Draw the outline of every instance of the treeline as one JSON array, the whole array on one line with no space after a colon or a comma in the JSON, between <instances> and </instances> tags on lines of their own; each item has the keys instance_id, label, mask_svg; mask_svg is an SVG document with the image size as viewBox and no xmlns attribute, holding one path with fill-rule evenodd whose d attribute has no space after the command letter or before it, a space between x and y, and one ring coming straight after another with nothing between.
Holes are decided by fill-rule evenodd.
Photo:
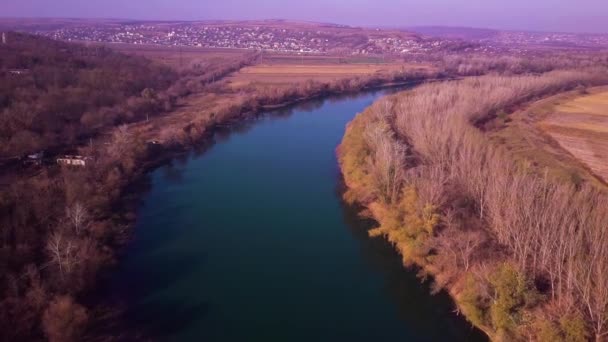
<instances>
[{"instance_id":1,"label":"treeline","mask_svg":"<svg viewBox=\"0 0 608 342\"><path fill-rule=\"evenodd\" d=\"M439 79L447 76L443 73L434 71L416 70L405 70L384 74L377 74L364 77L345 78L327 82L322 82L311 80L289 86L279 86L260 84L254 84L234 89L228 87L222 88L221 92L227 96L233 96L234 100L229 103L220 104L216 106L212 112L201 115L189 122L162 128L159 135L159 140L168 148L183 148L197 143L212 132L215 127L236 122L247 116L256 114L263 109L281 106L313 98L335 94L357 92L367 89L386 85L410 82L418 82L429 79ZM216 87L223 87L219 83Z\"/></svg>"},{"instance_id":2,"label":"treeline","mask_svg":"<svg viewBox=\"0 0 608 342\"><path fill-rule=\"evenodd\" d=\"M172 95L182 97L207 90L216 82L232 73L237 71L246 66L251 65L259 59L259 53L251 52L240 57L218 61L201 63L196 63L189 68L181 72L179 80L172 86L168 92ZM218 90L219 88L211 88L211 90Z\"/></svg>"},{"instance_id":3,"label":"treeline","mask_svg":"<svg viewBox=\"0 0 608 342\"><path fill-rule=\"evenodd\" d=\"M58 146L70 146L106 127L143 119L158 112L171 109L176 98L164 91L177 80L178 75L168 68L155 64L144 58L124 55L103 47L87 47L19 33L7 33L7 44L0 44L0 157L16 156Z\"/></svg>"},{"instance_id":4,"label":"treeline","mask_svg":"<svg viewBox=\"0 0 608 342\"><path fill-rule=\"evenodd\" d=\"M581 52L577 51L563 52L551 52L531 51L526 54L520 55L513 55L491 56L480 54L452 54L437 56L436 63L446 72L453 75L468 76L475 76L484 75L490 73L495 73L503 75L514 75L532 73L543 73L555 70L589 68L601 66L608 67L608 55L604 52Z\"/></svg>"},{"instance_id":5,"label":"treeline","mask_svg":"<svg viewBox=\"0 0 608 342\"><path fill-rule=\"evenodd\" d=\"M590 340L605 341L608 333L608 195L590 186L558 183L530 165L515 163L507 151L489 141L475 125L510 106L573 88L608 83L608 74L604 68L594 70L552 72L541 76L485 77L422 86L381 101L356 118L349 126L339 152L341 166L349 189L345 195L346 200L364 202L381 226L369 234L387 236L401 253L406 264L417 264L426 272L434 275L437 287L446 289L454 296L459 307L469 320L495 340L584 341Z\"/></svg>"}]
</instances>

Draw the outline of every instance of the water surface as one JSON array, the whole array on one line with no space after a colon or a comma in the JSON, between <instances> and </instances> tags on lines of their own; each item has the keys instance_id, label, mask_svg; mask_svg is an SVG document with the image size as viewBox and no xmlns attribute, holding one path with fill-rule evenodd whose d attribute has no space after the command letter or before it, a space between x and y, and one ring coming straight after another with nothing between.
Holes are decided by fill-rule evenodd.
<instances>
[{"instance_id":1,"label":"water surface","mask_svg":"<svg viewBox=\"0 0 608 342\"><path fill-rule=\"evenodd\" d=\"M399 257L384 240L368 238L366 232L370 224L358 218L352 208L345 207L340 198L340 176L334 150L342 138L346 123L382 94L377 92L354 96L307 102L287 110L271 112L226 134L218 134L215 143L207 150L158 169L150 175L151 186L138 213L135 237L119 266L113 286L114 293L128 300L130 309L127 319L154 337L162 340L191 341L467 341L482 339L467 322L453 313L452 303L445 294L431 296L428 286L417 279L414 270L404 270Z\"/></svg>"}]
</instances>

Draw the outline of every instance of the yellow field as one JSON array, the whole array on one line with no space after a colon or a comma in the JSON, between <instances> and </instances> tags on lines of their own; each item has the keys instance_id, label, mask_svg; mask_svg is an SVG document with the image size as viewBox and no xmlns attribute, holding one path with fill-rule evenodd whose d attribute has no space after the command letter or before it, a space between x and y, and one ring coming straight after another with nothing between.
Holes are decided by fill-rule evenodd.
<instances>
[{"instance_id":1,"label":"yellow field","mask_svg":"<svg viewBox=\"0 0 608 342\"><path fill-rule=\"evenodd\" d=\"M543 130L559 143L559 145L581 161L594 173L606 181L608 180L608 89L593 90L591 94L577 97L555 106L553 112L546 117L540 124Z\"/></svg>"},{"instance_id":2,"label":"yellow field","mask_svg":"<svg viewBox=\"0 0 608 342\"><path fill-rule=\"evenodd\" d=\"M600 92L602 93L587 95L589 96L582 96L573 100L560 105L556 107L557 111L561 113L575 113L579 114L582 113L596 115L602 115L600 116L608 115L608 92Z\"/></svg>"}]
</instances>

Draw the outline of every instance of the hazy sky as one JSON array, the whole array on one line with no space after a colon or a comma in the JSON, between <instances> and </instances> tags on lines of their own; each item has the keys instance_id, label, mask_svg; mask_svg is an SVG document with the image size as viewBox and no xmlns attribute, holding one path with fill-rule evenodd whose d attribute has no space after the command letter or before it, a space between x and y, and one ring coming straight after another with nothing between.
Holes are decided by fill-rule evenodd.
<instances>
[{"instance_id":1,"label":"hazy sky","mask_svg":"<svg viewBox=\"0 0 608 342\"><path fill-rule=\"evenodd\" d=\"M90 0L0 0L1 7L0 16L11 17L88 17L183 20L222 19L252 19L279 18L329 22L354 25L408 26L431 25L484 27L494 28L608 33L608 0L295 0Z\"/></svg>"}]
</instances>

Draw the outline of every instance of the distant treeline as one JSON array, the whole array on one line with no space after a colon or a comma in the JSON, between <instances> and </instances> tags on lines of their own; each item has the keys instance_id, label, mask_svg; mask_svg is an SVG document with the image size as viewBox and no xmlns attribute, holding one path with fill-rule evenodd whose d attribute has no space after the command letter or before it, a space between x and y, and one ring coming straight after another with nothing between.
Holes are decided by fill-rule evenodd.
<instances>
[{"instance_id":1,"label":"distant treeline","mask_svg":"<svg viewBox=\"0 0 608 342\"><path fill-rule=\"evenodd\" d=\"M581 68L604 67L608 66L608 53L604 52L591 52L579 51L563 52L559 51L555 52L536 52L532 51L525 55L515 55L489 56L481 54L449 54L441 56L438 62L444 71L451 74L457 74L463 76L475 76L484 75L490 73L498 73L504 75L513 75L531 73L542 73L554 70Z\"/></svg>"},{"instance_id":2,"label":"distant treeline","mask_svg":"<svg viewBox=\"0 0 608 342\"><path fill-rule=\"evenodd\" d=\"M605 67L585 70L552 72L539 76L502 77L491 76L427 85L379 101L351 123L339 149L340 162L347 185L346 200L362 202L380 225L369 234L386 236L402 254L405 263L421 265L424 273L433 275L437 288L445 288L454 296L460 309L471 322L497 341L531 340L546 341L604 341L608 333L608 195L588 185L564 184L548 177L531 165L515 162L508 151L491 142L477 126L513 106L566 90L608 83L608 71Z\"/></svg>"}]
</instances>

